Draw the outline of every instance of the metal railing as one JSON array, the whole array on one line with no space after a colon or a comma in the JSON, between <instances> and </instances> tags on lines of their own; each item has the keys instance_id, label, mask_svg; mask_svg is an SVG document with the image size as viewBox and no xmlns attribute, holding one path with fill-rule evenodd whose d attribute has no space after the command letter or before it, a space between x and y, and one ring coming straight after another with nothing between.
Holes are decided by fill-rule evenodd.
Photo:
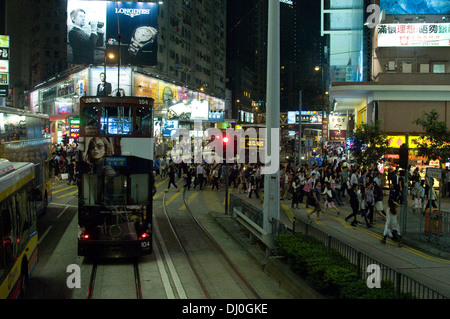
<instances>
[{"instance_id":1,"label":"metal railing","mask_svg":"<svg viewBox=\"0 0 450 319\"><path fill-rule=\"evenodd\" d=\"M447 299L447 297L441 294L421 283L382 263L352 246L343 242L336 238L327 234L310 224L294 218L292 229L285 228L285 232L300 233L317 239L325 245L330 253L332 250L337 251L349 261L351 265L356 266L358 277L367 280L367 274L365 270L370 265L375 264L379 266L381 271L381 281L392 282L395 288L397 298L402 294L409 294L415 298L424 299Z\"/></svg>"},{"instance_id":2,"label":"metal railing","mask_svg":"<svg viewBox=\"0 0 450 319\"><path fill-rule=\"evenodd\" d=\"M437 249L449 252L450 248L450 212L432 208L431 212L428 207L423 215L420 209L414 209L410 207L404 207L401 212L401 216L399 221L402 233L405 239L409 239L413 241L426 243Z\"/></svg>"},{"instance_id":3,"label":"metal railing","mask_svg":"<svg viewBox=\"0 0 450 319\"><path fill-rule=\"evenodd\" d=\"M367 272L365 271L369 265L376 264L381 268L381 281L392 282L396 290L397 298L402 294L411 294L414 298L425 299L447 299L447 297L441 294L421 283L382 263L352 246L330 235L308 223L302 221L294 217L294 219L291 227L276 219L271 220L273 237L283 233L301 233L316 239L327 247L329 253L332 251L338 252L350 262L352 268L356 268L358 277L367 280ZM262 227L263 219L263 212L253 205L247 203L239 197L230 195L230 210L237 209L256 224ZM423 230L424 225L420 226L420 221L417 227ZM442 218L447 218L447 226L448 224L448 214ZM406 220L406 222L411 224L413 220ZM420 211L418 214L423 217ZM415 222L420 220L416 218Z\"/></svg>"}]
</instances>

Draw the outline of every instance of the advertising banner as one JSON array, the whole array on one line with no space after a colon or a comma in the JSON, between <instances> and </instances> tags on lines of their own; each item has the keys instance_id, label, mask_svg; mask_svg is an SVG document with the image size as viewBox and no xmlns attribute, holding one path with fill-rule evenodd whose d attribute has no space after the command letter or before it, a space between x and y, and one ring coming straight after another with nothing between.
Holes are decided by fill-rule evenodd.
<instances>
[{"instance_id":1,"label":"advertising banner","mask_svg":"<svg viewBox=\"0 0 450 319\"><path fill-rule=\"evenodd\" d=\"M178 120L166 120L164 117L162 120L162 133L163 137L171 137L176 136L177 131L178 127Z\"/></svg>"},{"instance_id":2,"label":"advertising banner","mask_svg":"<svg viewBox=\"0 0 450 319\"><path fill-rule=\"evenodd\" d=\"M157 44L156 40L157 30L158 4L147 2L86 1L80 0L68 0L67 5L67 62L75 64L103 64L105 60L105 52L113 52L117 55L120 41L121 63L136 65L156 65Z\"/></svg>"},{"instance_id":3,"label":"advertising banner","mask_svg":"<svg viewBox=\"0 0 450 319\"><path fill-rule=\"evenodd\" d=\"M410 24L379 24L377 27L377 41L378 47L423 47L427 46L446 47L450 46L450 23L436 23L432 24L422 23L412 23Z\"/></svg>"},{"instance_id":4,"label":"advertising banner","mask_svg":"<svg viewBox=\"0 0 450 319\"><path fill-rule=\"evenodd\" d=\"M104 76L104 67L94 67L90 69L90 80L89 78L90 94L92 96L116 96L118 88L117 84L118 76L117 71L117 67L110 67L106 68L106 76ZM120 68L119 81L120 81L119 86L122 96L131 96L131 84L132 68Z\"/></svg>"},{"instance_id":5,"label":"advertising banner","mask_svg":"<svg viewBox=\"0 0 450 319\"><path fill-rule=\"evenodd\" d=\"M317 111L302 111L302 115L301 118L302 124L320 124L322 121L322 113ZM287 122L287 124L299 124L300 117L299 112L300 111L288 111Z\"/></svg>"},{"instance_id":6,"label":"advertising banner","mask_svg":"<svg viewBox=\"0 0 450 319\"><path fill-rule=\"evenodd\" d=\"M346 137L347 117L345 116L330 116L328 120L329 121L328 125L329 133L329 141L332 142L344 142L346 141Z\"/></svg>"},{"instance_id":7,"label":"advertising banner","mask_svg":"<svg viewBox=\"0 0 450 319\"><path fill-rule=\"evenodd\" d=\"M223 122L224 120L224 112L211 112L210 110L208 120L211 122Z\"/></svg>"},{"instance_id":8,"label":"advertising banner","mask_svg":"<svg viewBox=\"0 0 450 319\"><path fill-rule=\"evenodd\" d=\"M0 97L6 97L8 96L9 80L9 36L5 35L0 35Z\"/></svg>"},{"instance_id":9,"label":"advertising banner","mask_svg":"<svg viewBox=\"0 0 450 319\"><path fill-rule=\"evenodd\" d=\"M158 4L149 2L123 2L107 1L107 19L108 27L106 32L107 48L117 46L119 41L118 36L120 26L120 47L122 63L134 65L156 65L157 61L157 41L158 25L157 21L158 15Z\"/></svg>"},{"instance_id":10,"label":"advertising banner","mask_svg":"<svg viewBox=\"0 0 450 319\"><path fill-rule=\"evenodd\" d=\"M380 0L380 4L381 10L386 10L386 14L405 15L412 15L425 14L429 15L438 14L450 14L450 2L443 0L420 0L422 1L414 0Z\"/></svg>"},{"instance_id":11,"label":"advertising banner","mask_svg":"<svg viewBox=\"0 0 450 319\"><path fill-rule=\"evenodd\" d=\"M134 75L134 95L136 96L149 97L153 98L155 105L160 104L159 97L159 88L160 80L141 74L137 73L133 73Z\"/></svg>"},{"instance_id":12,"label":"advertising banner","mask_svg":"<svg viewBox=\"0 0 450 319\"><path fill-rule=\"evenodd\" d=\"M329 121L328 119L324 119L322 122L322 139L323 141L327 141L328 139L328 121Z\"/></svg>"}]
</instances>

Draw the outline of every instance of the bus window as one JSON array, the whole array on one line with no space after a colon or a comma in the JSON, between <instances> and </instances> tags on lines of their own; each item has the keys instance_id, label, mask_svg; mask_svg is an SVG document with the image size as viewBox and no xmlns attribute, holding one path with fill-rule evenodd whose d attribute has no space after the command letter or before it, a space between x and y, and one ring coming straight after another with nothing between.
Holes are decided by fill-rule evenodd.
<instances>
[{"instance_id":1,"label":"bus window","mask_svg":"<svg viewBox=\"0 0 450 319\"><path fill-rule=\"evenodd\" d=\"M140 107L136 109L136 134L139 135L146 135L150 136L151 132L152 124L152 110L147 107Z\"/></svg>"},{"instance_id":2,"label":"bus window","mask_svg":"<svg viewBox=\"0 0 450 319\"><path fill-rule=\"evenodd\" d=\"M148 174L131 174L130 177L130 204L135 205L139 204L144 205L148 204L149 200L148 195L149 197L149 179Z\"/></svg>"},{"instance_id":3,"label":"bus window","mask_svg":"<svg viewBox=\"0 0 450 319\"><path fill-rule=\"evenodd\" d=\"M11 218L11 213L8 207L10 204L10 200L8 200L2 205L1 214L1 220L3 229L2 230L3 232L2 237L4 253L4 261L5 261L4 265L7 270L14 262L14 253L15 255L14 246L15 241L14 239L13 222Z\"/></svg>"},{"instance_id":4,"label":"bus window","mask_svg":"<svg viewBox=\"0 0 450 319\"><path fill-rule=\"evenodd\" d=\"M0 208L0 237L1 241L0 246L0 279L9 268L9 266L13 261L12 236L11 220L9 214L8 208L6 203L3 203Z\"/></svg>"},{"instance_id":5,"label":"bus window","mask_svg":"<svg viewBox=\"0 0 450 319\"><path fill-rule=\"evenodd\" d=\"M132 111L131 107L122 107L103 107L101 114L101 134L106 135L128 135L132 134Z\"/></svg>"},{"instance_id":6,"label":"bus window","mask_svg":"<svg viewBox=\"0 0 450 319\"><path fill-rule=\"evenodd\" d=\"M91 106L87 106L82 109L82 113L80 119L81 123L84 128L84 134L87 135L95 135L97 134L98 126L98 120L97 115L98 111L97 107Z\"/></svg>"}]
</instances>

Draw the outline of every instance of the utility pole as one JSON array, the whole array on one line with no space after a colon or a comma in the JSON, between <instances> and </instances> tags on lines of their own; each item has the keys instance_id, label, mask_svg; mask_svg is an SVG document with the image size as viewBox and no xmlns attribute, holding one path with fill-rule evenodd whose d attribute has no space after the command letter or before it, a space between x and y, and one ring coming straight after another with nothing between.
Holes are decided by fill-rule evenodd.
<instances>
[{"instance_id":1,"label":"utility pole","mask_svg":"<svg viewBox=\"0 0 450 319\"><path fill-rule=\"evenodd\" d=\"M280 0L268 0L268 27L267 72L266 97L267 101L266 116L266 161L264 177L264 192L263 223L263 229L273 237L274 235L273 221L280 221L280 209L279 158L280 138L279 134L280 122ZM265 254L270 255L270 249L273 243L266 243L267 249ZM270 155L271 160L270 165L270 170L268 170L267 160ZM272 130L278 132L272 136ZM275 154L271 154L273 149ZM274 169L274 165L279 166Z\"/></svg>"},{"instance_id":2,"label":"utility pole","mask_svg":"<svg viewBox=\"0 0 450 319\"><path fill-rule=\"evenodd\" d=\"M299 155L299 159L298 163L301 164L302 143L302 90L300 90L299 93Z\"/></svg>"}]
</instances>

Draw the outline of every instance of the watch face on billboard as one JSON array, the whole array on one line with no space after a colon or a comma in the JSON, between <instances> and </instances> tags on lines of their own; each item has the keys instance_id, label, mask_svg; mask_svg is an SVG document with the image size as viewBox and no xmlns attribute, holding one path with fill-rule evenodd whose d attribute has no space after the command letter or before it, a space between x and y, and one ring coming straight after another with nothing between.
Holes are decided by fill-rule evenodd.
<instances>
[{"instance_id":1,"label":"watch face on billboard","mask_svg":"<svg viewBox=\"0 0 450 319\"><path fill-rule=\"evenodd\" d=\"M158 30L157 31L158 4L146 2L87 1L80 0L67 0L67 57L68 63L79 64L105 64L105 53L112 53L117 57L107 63L117 63L118 50L120 46L121 64L144 65L156 65L157 45L156 41Z\"/></svg>"},{"instance_id":2,"label":"watch face on billboard","mask_svg":"<svg viewBox=\"0 0 450 319\"><path fill-rule=\"evenodd\" d=\"M118 31L120 25L120 47L122 63L136 65L156 65L157 61L157 44L158 26L157 22L158 12L158 4L147 2L120 2L108 1L107 6L108 28L106 33L107 45L107 51L109 46L113 51L118 45Z\"/></svg>"}]
</instances>

